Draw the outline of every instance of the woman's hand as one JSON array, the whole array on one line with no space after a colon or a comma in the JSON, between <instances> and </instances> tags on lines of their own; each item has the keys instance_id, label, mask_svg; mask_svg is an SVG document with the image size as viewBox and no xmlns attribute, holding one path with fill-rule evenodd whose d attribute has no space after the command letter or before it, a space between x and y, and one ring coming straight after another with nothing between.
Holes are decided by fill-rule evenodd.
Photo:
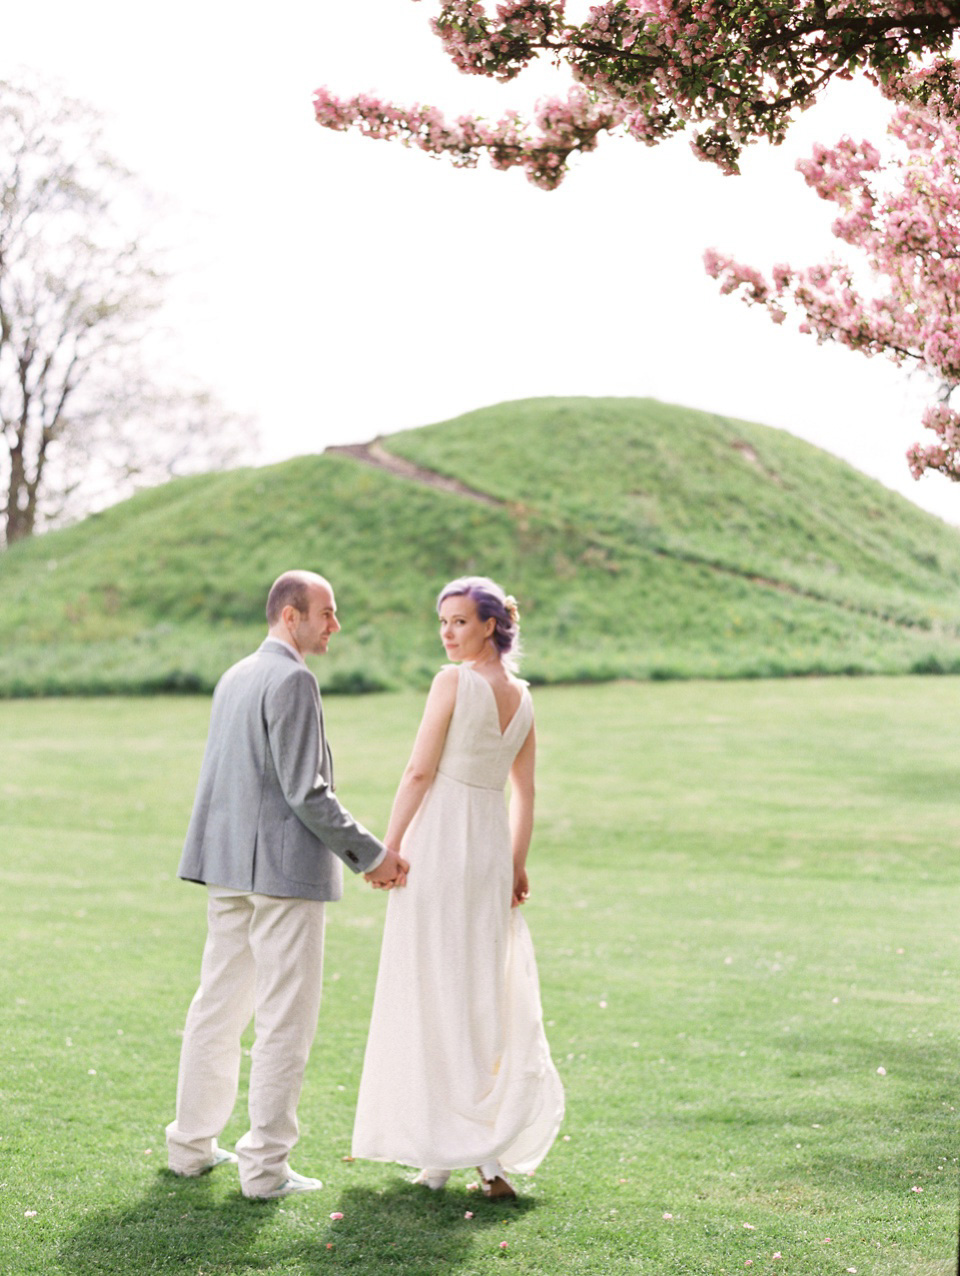
<instances>
[{"instance_id":1,"label":"woman's hand","mask_svg":"<svg viewBox=\"0 0 960 1276\"><path fill-rule=\"evenodd\" d=\"M514 869L514 880L511 907L516 907L525 903L529 895L529 884L525 868Z\"/></svg>"},{"instance_id":2,"label":"woman's hand","mask_svg":"<svg viewBox=\"0 0 960 1276\"><path fill-rule=\"evenodd\" d=\"M369 883L376 889L388 889L405 886L410 863L388 848L386 855L377 868L363 874L365 881Z\"/></svg>"}]
</instances>

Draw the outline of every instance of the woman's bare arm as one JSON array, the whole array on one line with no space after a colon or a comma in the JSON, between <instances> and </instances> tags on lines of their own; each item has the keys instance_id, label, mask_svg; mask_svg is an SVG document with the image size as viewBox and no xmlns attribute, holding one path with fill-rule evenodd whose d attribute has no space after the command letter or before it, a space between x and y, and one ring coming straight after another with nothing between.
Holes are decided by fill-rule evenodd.
<instances>
[{"instance_id":1,"label":"woman's bare arm","mask_svg":"<svg viewBox=\"0 0 960 1276\"><path fill-rule=\"evenodd\" d=\"M434 678L410 759L405 769L396 793L385 839L386 845L397 850L407 829L435 776L455 703L459 673L456 668L447 668L440 671Z\"/></svg>"},{"instance_id":2,"label":"woman's bare arm","mask_svg":"<svg viewBox=\"0 0 960 1276\"><path fill-rule=\"evenodd\" d=\"M523 904L529 893L529 884L526 869L526 860L533 832L535 785L534 781L536 748L535 729L532 725L525 741L515 758L511 771L510 824L514 873L512 906Z\"/></svg>"}]
</instances>

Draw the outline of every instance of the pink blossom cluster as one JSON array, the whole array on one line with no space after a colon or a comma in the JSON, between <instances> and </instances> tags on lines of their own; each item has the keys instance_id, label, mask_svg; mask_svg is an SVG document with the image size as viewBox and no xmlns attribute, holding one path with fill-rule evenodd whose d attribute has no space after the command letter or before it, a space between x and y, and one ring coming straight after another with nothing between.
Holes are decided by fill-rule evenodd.
<instances>
[{"instance_id":1,"label":"pink blossom cluster","mask_svg":"<svg viewBox=\"0 0 960 1276\"><path fill-rule=\"evenodd\" d=\"M417 104L405 110L365 94L343 101L322 88L315 91L314 108L318 122L329 128L343 130L354 127L367 136L386 140L397 139L435 156L446 155L458 166L473 167L484 150L497 170L520 166L535 185L548 190L558 185L567 169L566 161L573 151L588 152L596 147L598 134L616 124L610 109L594 102L586 92L574 85L566 99L546 99L537 104L534 120L538 133L528 133L514 112L508 112L495 125L467 115L448 123L438 109Z\"/></svg>"},{"instance_id":2,"label":"pink blossom cluster","mask_svg":"<svg viewBox=\"0 0 960 1276\"><path fill-rule=\"evenodd\" d=\"M790 309L798 315L800 330L815 335L819 342L834 341L870 356L881 353L898 364L910 363L922 369L938 387L938 403L925 415L923 425L938 434L941 443L925 449L918 444L909 450L908 459L915 478L931 467L960 480L958 416L946 405L960 378L960 127L931 109L899 107L888 129L895 150L886 163L873 145L844 138L832 150L818 145L812 157L797 164L809 185L823 198L837 205L841 213L832 225L835 236L862 253L868 270L862 286L850 266L836 259L800 270L782 264L769 277L712 249L705 254L705 267L726 294L738 292L747 304L763 306L774 321L781 324Z\"/></svg>"},{"instance_id":3,"label":"pink blossom cluster","mask_svg":"<svg viewBox=\"0 0 960 1276\"><path fill-rule=\"evenodd\" d=\"M918 479L928 470L940 472L954 481L960 481L960 415L945 403L938 403L927 407L922 424L937 435L941 442L925 447L918 443L911 446L907 453L908 462L912 475Z\"/></svg>"},{"instance_id":4,"label":"pink blossom cluster","mask_svg":"<svg viewBox=\"0 0 960 1276\"><path fill-rule=\"evenodd\" d=\"M531 0L497 4L495 23L488 18L484 6L474 0L454 0L443 5L441 16L431 21L432 30L441 40L444 50L461 73L489 76L501 81L511 80L536 56L538 49L547 47L550 39L565 30L563 0Z\"/></svg>"},{"instance_id":5,"label":"pink blossom cluster","mask_svg":"<svg viewBox=\"0 0 960 1276\"><path fill-rule=\"evenodd\" d=\"M567 68L603 123L571 149L593 150L599 132L619 130L648 145L691 126L694 153L735 174L742 147L761 137L779 143L796 114L810 106L832 77L849 78L861 68L886 92L914 104L937 106L947 114L960 112L960 73L950 55L953 37L960 28L960 0L833 0L760 0L733 4L715 0L611 0L593 5L580 25L567 22L563 0L514 0L493 5L473 0L445 0L430 24L458 70L508 82L541 55ZM497 161L516 147L514 135L529 138L523 122L511 111L510 141L475 117L461 117L459 127L433 131L426 150L449 154L457 164L472 164L484 150ZM317 119L330 128L356 127L371 137L423 135L419 125L412 131L401 123L417 110L377 103L379 115L400 126L393 131L353 106L359 99L339 100L327 93ZM544 181L545 166L521 162L537 185L552 187L560 180ZM579 134L578 124L568 119L565 132Z\"/></svg>"},{"instance_id":6,"label":"pink blossom cluster","mask_svg":"<svg viewBox=\"0 0 960 1276\"><path fill-rule=\"evenodd\" d=\"M955 115L960 111L960 68L951 57L935 57L928 64L911 67L899 74L892 75L880 86L886 96L904 102L911 102L943 110L946 114Z\"/></svg>"}]
</instances>

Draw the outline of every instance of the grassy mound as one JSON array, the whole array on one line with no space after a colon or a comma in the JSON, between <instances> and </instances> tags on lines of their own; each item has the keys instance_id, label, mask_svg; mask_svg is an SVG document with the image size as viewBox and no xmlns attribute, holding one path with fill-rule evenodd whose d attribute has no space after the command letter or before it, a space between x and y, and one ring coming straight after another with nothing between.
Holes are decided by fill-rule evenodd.
<instances>
[{"instance_id":1,"label":"grassy mound","mask_svg":"<svg viewBox=\"0 0 960 1276\"><path fill-rule=\"evenodd\" d=\"M539 399L501 405L388 438L382 446L409 471L399 474L344 455L308 456L273 466L179 480L146 492L72 527L11 548L0 556L0 695L207 690L225 666L257 644L264 630L262 606L271 580L290 565L319 569L335 584L344 630L317 669L327 690L355 692L424 683L441 661L432 601L447 578L478 571L499 578L520 599L530 680L550 682L622 678L747 677L832 673L960 671L960 533L835 458L780 431L647 400ZM438 479L456 479L474 493L443 488Z\"/></svg>"}]
</instances>

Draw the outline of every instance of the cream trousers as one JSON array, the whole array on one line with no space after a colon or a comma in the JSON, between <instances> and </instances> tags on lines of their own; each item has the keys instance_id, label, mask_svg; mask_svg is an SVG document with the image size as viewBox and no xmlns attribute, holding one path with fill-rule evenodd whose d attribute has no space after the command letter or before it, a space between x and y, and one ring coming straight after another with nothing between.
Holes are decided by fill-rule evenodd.
<instances>
[{"instance_id":1,"label":"cream trousers","mask_svg":"<svg viewBox=\"0 0 960 1276\"><path fill-rule=\"evenodd\" d=\"M217 1138L230 1118L237 1096L241 1055L241 1035L253 1017L256 1035L251 1054L248 1109L250 1128L236 1144L243 1195L262 1196L279 1187L288 1175L288 1154L298 1139L297 1106L320 1007L324 928L324 904L318 901L222 892L213 887L208 899L208 933L203 954L200 985L188 1010L181 1051L175 1120L166 1128L169 1167L179 1174L196 1175L212 1164Z\"/></svg>"}]
</instances>

